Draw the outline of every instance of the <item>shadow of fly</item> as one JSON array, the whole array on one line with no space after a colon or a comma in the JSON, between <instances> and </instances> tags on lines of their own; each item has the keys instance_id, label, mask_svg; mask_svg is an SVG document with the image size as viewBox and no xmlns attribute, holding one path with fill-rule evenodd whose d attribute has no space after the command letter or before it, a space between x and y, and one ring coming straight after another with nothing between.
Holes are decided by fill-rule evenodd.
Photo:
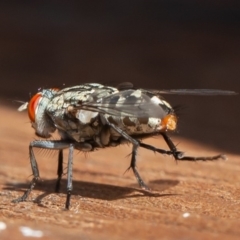
<instances>
[{"instance_id":1,"label":"shadow of fly","mask_svg":"<svg viewBox=\"0 0 240 240\"><path fill-rule=\"evenodd\" d=\"M35 140L30 143L29 148L30 160L33 176L30 186L20 198L13 200L15 202L25 201L34 187L40 177L37 162L32 148L53 149L59 151L58 158L58 177L55 189L59 193L61 179L63 174L63 149L69 149L67 171L67 195L65 204L65 208L69 210L71 193L73 188L72 181L72 177L73 155L74 149L85 152L90 152L99 148L112 147L128 142L132 143L131 161L128 169L132 169L139 185L142 189L149 190L148 186L144 182L139 173L136 167L136 157L139 146L140 147L162 154L172 155L176 160L185 161L203 161L225 159L225 155L205 156L193 157L195 156L185 156L184 153L178 150L166 132L175 130L177 126L177 117L171 105L161 97L161 94L219 95L233 95L237 93L229 91L202 89L197 89L189 90L185 89L175 90L164 90L160 91L141 89L135 89L131 83L123 83L117 86L116 88L95 83L90 83L62 89L51 88L49 89L43 89L33 96L30 101L20 106L19 111L27 109L30 120L37 136L46 140ZM169 147L169 150L160 149L142 142L141 139L161 135ZM52 133L57 130L60 136L60 140L48 140Z\"/></svg>"}]
</instances>

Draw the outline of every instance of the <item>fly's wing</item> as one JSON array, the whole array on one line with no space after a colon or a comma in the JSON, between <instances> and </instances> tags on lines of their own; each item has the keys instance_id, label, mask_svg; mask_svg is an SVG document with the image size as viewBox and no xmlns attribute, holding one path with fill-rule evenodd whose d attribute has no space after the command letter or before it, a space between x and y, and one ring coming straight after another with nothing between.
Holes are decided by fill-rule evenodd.
<instances>
[{"instance_id":1,"label":"fly's wing","mask_svg":"<svg viewBox=\"0 0 240 240\"><path fill-rule=\"evenodd\" d=\"M151 90L152 93L159 94L167 94L184 95L190 95L207 96L215 96L219 95L220 96L236 95L239 94L233 91L226 90L210 89L172 89L170 90Z\"/></svg>"},{"instance_id":2,"label":"fly's wing","mask_svg":"<svg viewBox=\"0 0 240 240\"><path fill-rule=\"evenodd\" d=\"M127 87L119 87L122 91L103 97L103 92L97 92L93 93L89 101L77 104L77 109L82 109L95 112L116 116L121 116L149 118L150 117L157 118L161 119L169 113L174 111L171 107L166 101L162 100L160 94L168 94L191 95L207 96L226 95L236 95L237 93L230 91L218 90L212 89L188 89L164 90L160 91L140 89L136 90L126 88L132 88L132 86L127 85Z\"/></svg>"},{"instance_id":3,"label":"fly's wing","mask_svg":"<svg viewBox=\"0 0 240 240\"><path fill-rule=\"evenodd\" d=\"M162 118L168 114L172 110L169 104L168 108L163 101L156 97L151 97L146 94L141 90L137 90L129 89L112 94L106 97L98 98L97 99L95 95L92 99L92 101L84 102L80 103L75 106L78 109L80 109L97 112L110 115L117 116L122 116L147 118L151 117L156 118Z\"/></svg>"},{"instance_id":4,"label":"fly's wing","mask_svg":"<svg viewBox=\"0 0 240 240\"><path fill-rule=\"evenodd\" d=\"M235 95L239 94L233 91L226 90L212 89L177 89L163 90L147 89L149 90L141 89L142 91L149 92L153 93L157 95L162 94L167 94L184 95L188 95L207 96L216 96L218 95L223 96L231 95ZM129 82L123 82L118 85L117 88L119 91L129 89L134 89L134 87L133 83Z\"/></svg>"}]
</instances>

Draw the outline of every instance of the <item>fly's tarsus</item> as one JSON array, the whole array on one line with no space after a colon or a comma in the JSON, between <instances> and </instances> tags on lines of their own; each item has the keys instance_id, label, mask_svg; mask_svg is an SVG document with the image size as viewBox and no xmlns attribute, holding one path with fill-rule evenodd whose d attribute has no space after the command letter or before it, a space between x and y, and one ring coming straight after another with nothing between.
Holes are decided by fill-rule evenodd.
<instances>
[{"instance_id":1,"label":"fly's tarsus","mask_svg":"<svg viewBox=\"0 0 240 240\"><path fill-rule=\"evenodd\" d=\"M173 156L174 156L175 160L184 161L210 161L222 159L225 160L227 159L225 155L223 154L221 154L213 156L203 156L199 157L189 156L185 156L183 152L177 150L176 146L174 144L169 136L165 133L161 133L165 141L169 147Z\"/></svg>"}]
</instances>

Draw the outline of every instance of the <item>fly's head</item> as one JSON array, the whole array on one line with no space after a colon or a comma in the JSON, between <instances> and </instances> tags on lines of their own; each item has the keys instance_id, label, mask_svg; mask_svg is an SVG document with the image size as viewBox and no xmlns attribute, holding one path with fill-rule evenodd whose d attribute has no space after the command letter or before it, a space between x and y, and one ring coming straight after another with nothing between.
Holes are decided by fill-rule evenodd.
<instances>
[{"instance_id":1,"label":"fly's head","mask_svg":"<svg viewBox=\"0 0 240 240\"><path fill-rule=\"evenodd\" d=\"M43 90L37 93L32 97L28 103L24 103L18 110L21 111L25 109L27 109L29 118L31 121L32 126L35 130L35 134L38 136L45 138L49 138L56 128L52 120L48 115L46 112L46 108L49 103L54 95L57 93L58 89L43 89Z\"/></svg>"}]
</instances>

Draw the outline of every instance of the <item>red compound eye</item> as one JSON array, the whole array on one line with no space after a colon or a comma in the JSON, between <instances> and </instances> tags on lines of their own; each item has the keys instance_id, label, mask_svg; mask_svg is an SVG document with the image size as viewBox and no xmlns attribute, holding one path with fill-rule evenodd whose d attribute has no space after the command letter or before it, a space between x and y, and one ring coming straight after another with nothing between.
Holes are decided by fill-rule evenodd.
<instances>
[{"instance_id":1,"label":"red compound eye","mask_svg":"<svg viewBox=\"0 0 240 240\"><path fill-rule=\"evenodd\" d=\"M28 105L28 113L29 117L32 122L35 122L35 117L36 109L38 106L39 101L42 97L42 95L39 91L39 93L35 94L31 99Z\"/></svg>"}]
</instances>

